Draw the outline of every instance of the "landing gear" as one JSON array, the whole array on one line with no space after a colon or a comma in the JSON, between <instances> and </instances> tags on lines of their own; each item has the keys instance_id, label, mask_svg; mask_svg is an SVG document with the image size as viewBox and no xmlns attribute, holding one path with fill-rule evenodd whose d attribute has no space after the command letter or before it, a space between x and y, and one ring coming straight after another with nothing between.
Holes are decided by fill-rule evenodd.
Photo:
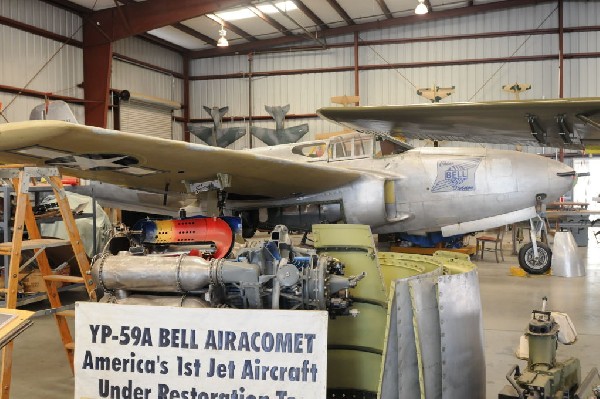
<instances>
[{"instance_id":1,"label":"landing gear","mask_svg":"<svg viewBox=\"0 0 600 399\"><path fill-rule=\"evenodd\" d=\"M536 251L533 243L528 243L520 249L518 258L520 266L527 272L531 274L542 274L548 271L551 267L552 252L549 246L539 241L537 243L536 241L537 251ZM535 252L537 252L537 257L535 253Z\"/></svg>"},{"instance_id":2,"label":"landing gear","mask_svg":"<svg viewBox=\"0 0 600 399\"><path fill-rule=\"evenodd\" d=\"M544 221L539 215L537 217L530 219L530 243L522 247L519 252L519 264L523 270L531 274L542 274L548 271L551 267L552 252L549 246L546 244L537 240L538 235L542 237L542 238L547 237L546 230L546 226Z\"/></svg>"}]
</instances>

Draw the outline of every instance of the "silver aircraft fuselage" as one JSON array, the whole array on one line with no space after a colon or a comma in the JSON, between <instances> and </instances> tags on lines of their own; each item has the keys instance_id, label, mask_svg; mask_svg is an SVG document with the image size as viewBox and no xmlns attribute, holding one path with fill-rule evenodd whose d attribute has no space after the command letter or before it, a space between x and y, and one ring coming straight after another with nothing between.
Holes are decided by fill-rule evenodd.
<instances>
[{"instance_id":1,"label":"silver aircraft fuselage","mask_svg":"<svg viewBox=\"0 0 600 399\"><path fill-rule=\"evenodd\" d=\"M290 198L250 200L228 199L226 208L232 212L260 212L259 221L264 225L284 223L293 229L295 220L302 217L304 213L315 212L311 205L318 206L318 219L314 218L300 228L321 222L341 222L370 225L374 233L391 233L402 232L421 235L430 232L442 231L444 236L473 232L529 219L536 215L536 199L546 202L555 200L568 191L575 183L575 173L569 166L546 157L522 152L471 147L465 148L455 147L419 148L392 155L378 156L375 139L369 136L355 134L326 140L258 148L246 150L268 156L306 162L322 163L332 167L360 171L362 176L351 183L332 190L306 195L299 193ZM167 204L163 205L164 195L138 192L132 199L131 191L104 184L104 188L95 186L94 193L99 201L107 200L111 203L132 204L134 209L141 210L146 206L150 212L159 213L161 208L173 215L177 207L190 205L190 196L169 194ZM345 144L347 153L340 155L340 143ZM280 218L270 222L274 208ZM316 153L311 144L321 151ZM357 151L360 143L362 151Z\"/></svg>"},{"instance_id":2,"label":"silver aircraft fuselage","mask_svg":"<svg viewBox=\"0 0 600 399\"><path fill-rule=\"evenodd\" d=\"M575 173L569 166L546 157L521 152L471 147L466 148L454 147L423 147L398 154L378 157L367 154L349 159L335 159L330 148L320 159L310 159L309 162L325 162L334 167L345 168L363 172L363 177L347 185L322 193L272 201L231 201L227 206L237 210L277 206L281 207L305 204L341 202L344 222L370 225L375 233L404 232L414 234L441 231L446 236L482 230L532 218L535 214L536 197L543 202L554 201L569 190L575 182ZM252 149L266 155L290 159L302 158L290 150L294 145Z\"/></svg>"}]
</instances>

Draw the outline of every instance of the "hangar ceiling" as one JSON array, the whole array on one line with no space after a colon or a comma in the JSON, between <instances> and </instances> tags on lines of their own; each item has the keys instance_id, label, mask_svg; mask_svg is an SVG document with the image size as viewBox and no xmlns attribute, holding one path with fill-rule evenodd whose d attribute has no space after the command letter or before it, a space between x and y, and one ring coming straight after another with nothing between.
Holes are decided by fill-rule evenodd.
<instances>
[{"instance_id":1,"label":"hangar ceiling","mask_svg":"<svg viewBox=\"0 0 600 399\"><path fill-rule=\"evenodd\" d=\"M424 16L415 16L414 10L418 0L265 0L253 1L249 0L225 1L195 0L199 6L213 11L188 18L191 14L182 14L178 21L143 32L136 33L174 49L193 58L210 57L238 52L245 53L280 46L291 46L300 42L311 42L317 46L326 46L328 38L364 30L378 29L407 22L418 22L417 18L428 19L445 18L496 9L508 8L535 2L530 0L525 1L505 0L424 0L431 13ZM144 4L145 9L160 13L160 7L170 8L173 13L174 6L157 5L157 0L43 0L83 15L92 16L110 13L127 29L130 12L140 6L136 3ZM229 47L217 48L221 25L226 30ZM162 24L154 22L155 26Z\"/></svg>"}]
</instances>

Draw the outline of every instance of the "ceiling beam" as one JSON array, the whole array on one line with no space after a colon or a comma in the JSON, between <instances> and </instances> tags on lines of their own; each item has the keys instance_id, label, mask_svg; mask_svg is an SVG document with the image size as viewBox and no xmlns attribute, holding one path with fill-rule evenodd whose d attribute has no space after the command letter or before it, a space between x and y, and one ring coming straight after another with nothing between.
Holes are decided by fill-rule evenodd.
<instances>
[{"instance_id":1,"label":"ceiling beam","mask_svg":"<svg viewBox=\"0 0 600 399\"><path fill-rule=\"evenodd\" d=\"M405 25L428 21L439 20L473 14L545 3L556 1L557 0L504 0L502 1L484 3L466 7L462 7L438 11L422 15L412 15L360 24L327 29L318 32L319 37L331 37L345 35L353 33L387 28L400 25ZM256 43L246 43L225 48L191 51L189 55L193 58L204 58L234 54L236 53L245 54L255 51L271 48L275 46L281 46L306 40L305 36L285 36L276 38L263 40Z\"/></svg>"},{"instance_id":2,"label":"ceiling beam","mask_svg":"<svg viewBox=\"0 0 600 399\"><path fill-rule=\"evenodd\" d=\"M181 23L177 22L170 25L172 27L178 30L202 41L214 47L218 46L216 40L197 31L192 28ZM136 3L136 0L113 0L125 5Z\"/></svg>"},{"instance_id":3,"label":"ceiling beam","mask_svg":"<svg viewBox=\"0 0 600 399\"><path fill-rule=\"evenodd\" d=\"M214 39L197 31L190 27L181 23L182 22L178 22L171 25L173 27L183 32L215 47L217 46L217 41Z\"/></svg>"},{"instance_id":4,"label":"ceiling beam","mask_svg":"<svg viewBox=\"0 0 600 399\"><path fill-rule=\"evenodd\" d=\"M41 1L74 13L80 15L85 14L91 12L91 10L87 8L75 3L68 0L41 0Z\"/></svg>"},{"instance_id":5,"label":"ceiling beam","mask_svg":"<svg viewBox=\"0 0 600 399\"><path fill-rule=\"evenodd\" d=\"M323 20L322 20L309 8L300 0L292 0L292 1L306 16L312 20L314 24L320 28L321 30L330 28L329 27Z\"/></svg>"},{"instance_id":6,"label":"ceiling beam","mask_svg":"<svg viewBox=\"0 0 600 399\"><path fill-rule=\"evenodd\" d=\"M249 9L257 16L262 20L273 27L274 28L281 33L287 36L291 36L292 34L288 29L277 21L261 11L256 7L249 7Z\"/></svg>"},{"instance_id":7,"label":"ceiling beam","mask_svg":"<svg viewBox=\"0 0 600 399\"><path fill-rule=\"evenodd\" d=\"M215 47L217 46L217 42L212 38L201 33L179 22L169 25L172 27L180 31L200 40ZM113 0L116 2L126 5L136 3L136 0Z\"/></svg>"},{"instance_id":8,"label":"ceiling beam","mask_svg":"<svg viewBox=\"0 0 600 399\"><path fill-rule=\"evenodd\" d=\"M137 35L137 37L148 42L158 45L169 50L174 51L183 55L184 54L189 52L190 50L181 46L158 37L148 33L142 33L144 34Z\"/></svg>"},{"instance_id":9,"label":"ceiling beam","mask_svg":"<svg viewBox=\"0 0 600 399\"><path fill-rule=\"evenodd\" d=\"M243 5L249 5L251 0L178 0L175 8L172 0L148 0L141 2L131 2L118 8L112 8L96 11L90 14L90 18L85 22L93 29L89 29L84 44L92 46L112 42L132 36L199 16ZM120 14L126 19L127 24L122 24Z\"/></svg>"},{"instance_id":10,"label":"ceiling beam","mask_svg":"<svg viewBox=\"0 0 600 399\"><path fill-rule=\"evenodd\" d=\"M352 19L336 0L327 0L327 2L343 19L348 25L354 25L356 24Z\"/></svg>"},{"instance_id":11,"label":"ceiling beam","mask_svg":"<svg viewBox=\"0 0 600 399\"><path fill-rule=\"evenodd\" d=\"M385 0L376 0L376 1L381 9L385 16L389 19L393 18L393 16L389 8L385 2Z\"/></svg>"},{"instance_id":12,"label":"ceiling beam","mask_svg":"<svg viewBox=\"0 0 600 399\"><path fill-rule=\"evenodd\" d=\"M216 22L218 24L222 25L224 28L233 32L247 40L247 41L254 42L258 41L258 39L237 26L231 23L226 21L214 14L212 14L209 18Z\"/></svg>"}]
</instances>

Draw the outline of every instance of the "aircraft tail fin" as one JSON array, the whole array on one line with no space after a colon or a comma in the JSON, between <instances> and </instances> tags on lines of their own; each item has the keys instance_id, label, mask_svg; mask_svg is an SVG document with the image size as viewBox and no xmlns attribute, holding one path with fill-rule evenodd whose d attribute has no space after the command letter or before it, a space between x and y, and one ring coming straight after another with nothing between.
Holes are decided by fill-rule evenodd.
<instances>
[{"instance_id":1,"label":"aircraft tail fin","mask_svg":"<svg viewBox=\"0 0 600 399\"><path fill-rule=\"evenodd\" d=\"M31 112L29 120L56 120L79 124L71 109L67 103L59 100L60 101L51 101L36 106Z\"/></svg>"}]
</instances>

